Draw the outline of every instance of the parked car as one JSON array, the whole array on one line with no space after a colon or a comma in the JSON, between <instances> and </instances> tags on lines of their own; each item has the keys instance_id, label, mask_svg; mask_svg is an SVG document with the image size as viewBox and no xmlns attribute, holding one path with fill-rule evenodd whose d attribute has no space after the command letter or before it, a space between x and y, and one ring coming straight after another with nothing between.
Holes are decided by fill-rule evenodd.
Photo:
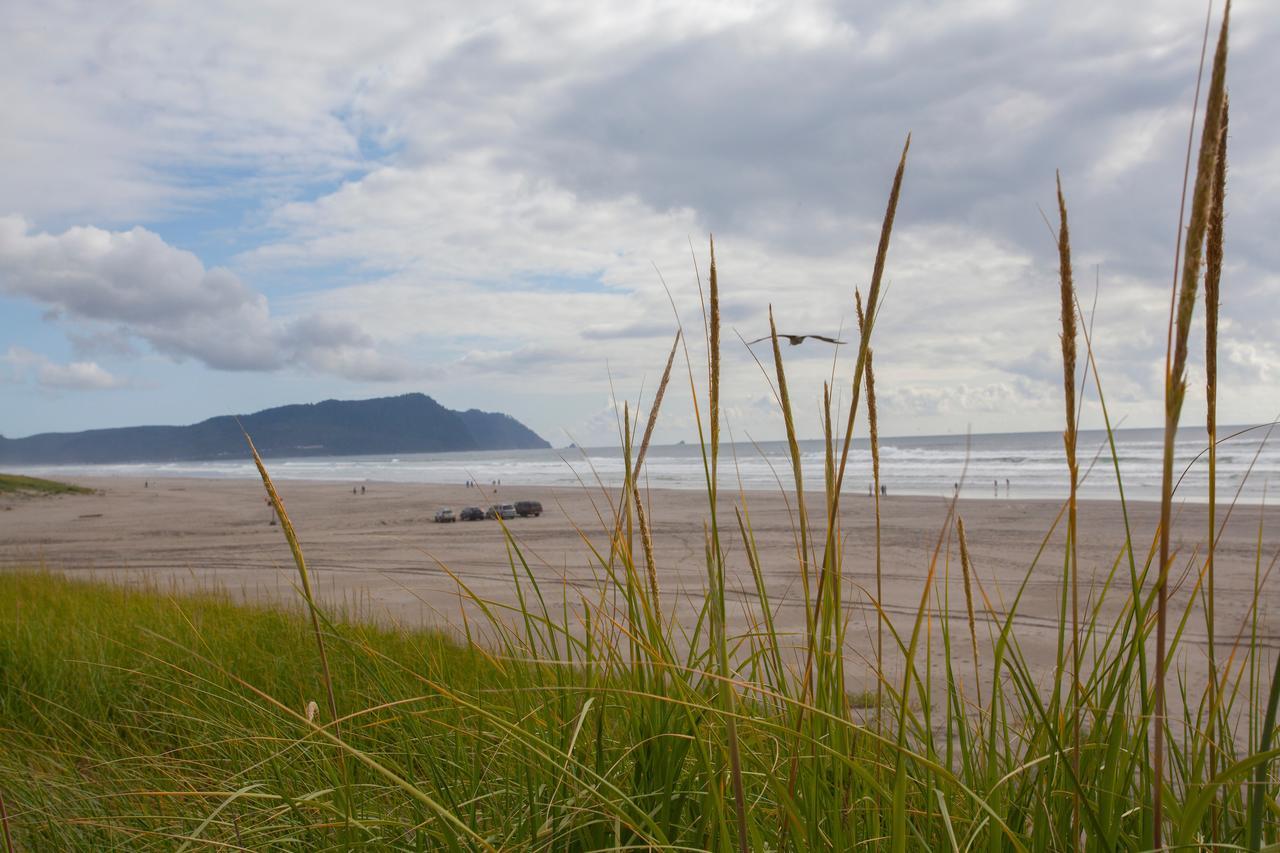
<instances>
[{"instance_id":1,"label":"parked car","mask_svg":"<svg viewBox=\"0 0 1280 853\"><path fill-rule=\"evenodd\" d=\"M516 516L516 511L514 506L510 504L504 504L500 505L491 505L486 512L486 518L495 519L501 518L504 519L514 519Z\"/></svg>"},{"instance_id":2,"label":"parked car","mask_svg":"<svg viewBox=\"0 0 1280 853\"><path fill-rule=\"evenodd\" d=\"M515 503L514 507L517 514L522 517L536 517L541 515L543 510L541 503L538 501L527 500L525 501L519 501Z\"/></svg>"},{"instance_id":3,"label":"parked car","mask_svg":"<svg viewBox=\"0 0 1280 853\"><path fill-rule=\"evenodd\" d=\"M467 507L461 510L459 517L462 521L484 520L485 516L485 511L479 507Z\"/></svg>"},{"instance_id":4,"label":"parked car","mask_svg":"<svg viewBox=\"0 0 1280 853\"><path fill-rule=\"evenodd\" d=\"M434 520L437 523L451 523L457 521L451 508L441 508L435 513Z\"/></svg>"}]
</instances>

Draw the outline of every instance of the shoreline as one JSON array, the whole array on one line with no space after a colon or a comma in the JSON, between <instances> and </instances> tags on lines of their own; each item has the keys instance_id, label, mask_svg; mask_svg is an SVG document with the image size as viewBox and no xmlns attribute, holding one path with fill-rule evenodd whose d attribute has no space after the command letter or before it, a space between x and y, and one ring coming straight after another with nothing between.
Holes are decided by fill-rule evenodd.
<instances>
[{"instance_id":1,"label":"shoreline","mask_svg":"<svg viewBox=\"0 0 1280 853\"><path fill-rule=\"evenodd\" d=\"M78 474L85 468L69 466L65 472L56 466L19 467L1 468L0 472L41 478L104 490L115 484L151 482L193 484L253 484L261 487L261 479L256 473L199 475L185 472L171 474L162 472L143 475L130 472ZM377 486L383 488L406 489L418 488L431 490L465 488L461 483L449 482L384 479L373 477L329 477L291 476L285 471L276 472L267 461L268 470L274 483L323 487ZM1064 505L1067 500L1065 488L1061 497L1040 494L991 496L980 487L969 485L970 494L961 489L960 501L964 503L1028 503ZM789 477L784 481L785 489L748 487L740 488L725 475L719 486L721 495L774 496L795 495ZM602 487L597 481L585 485L547 484L532 482L503 482L501 488L558 492L578 492L585 488L598 493ZM895 499L919 499L949 502L952 496L944 493L903 490L884 496ZM669 485L646 487L645 492L705 495L705 484L687 486ZM1122 504L1119 497L1101 497L1081 494L1077 496L1077 504ZM1175 492L1173 504L1207 507L1207 496L1193 495L1182 497ZM1128 505L1159 505L1160 499L1126 493L1124 503ZM847 487L842 491L842 501L868 499L874 497L859 489ZM1243 495L1234 506L1250 508L1272 507ZM1219 511L1232 504L1235 492L1225 495L1220 490L1217 503ZM807 488L805 494L814 496L819 505L825 500L821 488ZM617 492L618 485L606 481L602 488ZM491 485L479 484L477 488L490 489ZM819 482L819 478L807 478L807 482Z\"/></svg>"}]
</instances>

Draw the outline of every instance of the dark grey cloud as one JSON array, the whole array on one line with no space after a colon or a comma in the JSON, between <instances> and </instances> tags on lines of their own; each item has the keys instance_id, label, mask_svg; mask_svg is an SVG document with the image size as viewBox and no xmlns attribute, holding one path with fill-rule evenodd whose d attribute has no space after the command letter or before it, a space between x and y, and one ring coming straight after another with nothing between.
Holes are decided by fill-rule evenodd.
<instances>
[{"instance_id":1,"label":"dark grey cloud","mask_svg":"<svg viewBox=\"0 0 1280 853\"><path fill-rule=\"evenodd\" d=\"M757 23L620 52L615 64L568 80L502 151L509 167L549 176L587 199L634 194L658 210L691 207L711 229L739 232L792 252L831 253L864 236L861 225L879 220L896 155L908 130L915 138L902 210L904 222L966 223L1042 253L1050 248L1036 204L1052 205L1054 169L1062 169L1081 248L1099 255L1117 272L1151 275L1169 264L1202 18L1193 6L1141 5L1107 16L1093 10L1030 2L980 15L933 3L845 4L835 11L852 35L819 44L768 44ZM1240 15L1233 59L1232 102L1248 124L1274 127L1280 118L1269 80L1277 70L1268 55L1280 29L1276 16ZM530 70L503 65L503 51L488 43L474 72L502 92L508 74ZM1251 228L1236 247L1253 265L1274 265L1280 252ZM1240 138L1239 158L1247 159L1273 146L1270 134ZM476 57L462 49L454 60L462 66Z\"/></svg>"},{"instance_id":2,"label":"dark grey cloud","mask_svg":"<svg viewBox=\"0 0 1280 853\"><path fill-rule=\"evenodd\" d=\"M103 330L67 331L67 337L78 358L90 358L97 356L133 357L139 354L127 329L127 328L118 328Z\"/></svg>"},{"instance_id":3,"label":"dark grey cloud","mask_svg":"<svg viewBox=\"0 0 1280 853\"><path fill-rule=\"evenodd\" d=\"M310 370L340 376L347 379L372 382L390 382L436 375L438 371L430 365L416 365L405 359L384 354L373 337L349 319L312 314L291 321L284 326L278 337L278 344L289 361Z\"/></svg>"}]
</instances>

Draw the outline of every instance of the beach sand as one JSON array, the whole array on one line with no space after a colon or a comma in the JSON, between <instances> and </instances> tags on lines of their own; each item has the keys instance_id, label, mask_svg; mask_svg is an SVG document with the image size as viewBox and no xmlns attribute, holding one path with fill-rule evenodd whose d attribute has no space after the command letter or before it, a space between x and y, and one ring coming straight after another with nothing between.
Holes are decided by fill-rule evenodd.
<instances>
[{"instance_id":1,"label":"beach sand","mask_svg":"<svg viewBox=\"0 0 1280 853\"><path fill-rule=\"evenodd\" d=\"M600 490L502 486L496 495L460 486L366 483L366 494L352 494L352 484L282 480L278 485L301 540L321 601L369 620L460 628L460 596L451 572L484 599L515 605L516 590L502 529L496 521L433 524L435 509L537 498L546 508L542 517L507 522L552 603L568 599L576 615L581 597L599 600L602 574L582 536L607 554L608 500ZM35 567L169 590L221 589L238 599L298 605L297 576L280 527L272 526L261 483L242 480L156 479L100 478L77 481L101 491L96 495L0 499L0 568ZM1054 678L1065 519L1053 530L1062 503L1000 499L959 501L976 573L997 614L1012 600L1047 537L1016 616L1016 635L1042 684ZM884 609L904 636L909 635L949 504L940 498L890 496L882 502ZM706 584L703 530L708 514L705 493L656 489L649 494L663 607L692 629L692 616ZM851 690L872 685L862 661L874 655L874 531L873 502L864 494L849 494L843 506L845 596L850 622L847 653ZM1233 643L1252 600L1260 521L1264 524L1261 566L1264 574L1273 558L1277 511L1242 505L1229 517L1217 551L1218 642ZM780 493L752 492L745 496L779 630L799 636L805 624L791 507ZM1122 510L1116 502L1090 501L1080 508L1082 602L1089 600L1091 578L1100 582L1120 559L1117 586L1094 637L1100 641L1112 626L1129 584ZM954 660L959 673L973 672L955 535L944 538L936 573L930 661L940 666L939 619L949 616L955 637ZM730 632L745 630L758 605L732 508L742 504L742 494L722 494L720 525L727 552ZM1207 520L1204 505L1176 506L1173 612L1179 613L1202 566ZM1198 608L1186 627L1180 661L1194 685L1205 673L1205 627ZM1159 505L1142 501L1128 506L1140 570L1155 535ZM1261 642L1274 647L1280 640L1280 617L1266 603L1280 599L1264 591ZM989 650L988 627L996 623L978 598L980 645ZM822 511L812 523L820 543ZM809 506L821 510L821 495L813 494Z\"/></svg>"}]
</instances>

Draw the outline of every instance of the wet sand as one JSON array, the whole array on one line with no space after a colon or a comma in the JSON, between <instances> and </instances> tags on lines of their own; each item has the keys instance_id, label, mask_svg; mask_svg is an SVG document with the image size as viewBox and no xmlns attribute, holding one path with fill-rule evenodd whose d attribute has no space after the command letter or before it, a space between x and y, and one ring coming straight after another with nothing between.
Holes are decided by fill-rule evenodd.
<instances>
[{"instance_id":1,"label":"wet sand","mask_svg":"<svg viewBox=\"0 0 1280 853\"><path fill-rule=\"evenodd\" d=\"M365 494L352 495L350 483L284 481L278 484L299 535L322 601L379 621L458 628L461 610L456 576L481 598L513 605L518 600L504 537L497 521L432 523L435 509L537 498L546 508L543 516L508 522L550 599L580 610L580 596L599 601L603 575L582 537L608 554L608 499L598 490L503 486L496 495L460 486L367 483ZM41 566L76 577L92 577L178 590L218 588L243 599L297 605L296 572L279 526L272 526L262 487L254 481L178 479L143 480L104 478L78 481L101 491L94 495L33 498L0 497L0 569ZM1016 616L1016 632L1024 652L1045 684L1054 677L1065 519L1053 529L1062 505L1056 501L960 500L959 505L977 575L997 614L1012 600L1047 537ZM949 506L940 498L890 496L882 502L883 606L899 631L909 634ZM689 625L706 583L703 530L709 509L701 492L654 489L649 498L664 609ZM1232 643L1252 601L1260 519L1264 522L1262 570L1273 560L1280 510L1237 507L1222 535L1216 556L1219 643ZM873 501L864 494L849 494L843 505L843 559L851 686L869 684L860 661L873 653L874 533ZM805 624L792 510L779 493L755 492L745 497L778 627L798 636ZM1118 502L1090 501L1080 508L1082 602L1121 558L1125 527ZM931 660L941 662L938 620L950 617L956 635L955 666L971 672L964 599L955 536L944 537L936 571ZM733 513L742 496L724 493L720 514L721 536L727 553L730 631L747 629L759 605ZM1177 507L1174 607L1181 607L1202 568L1208 521L1203 504ZM1141 501L1128 506L1140 570L1156 532L1158 505ZM1185 629L1183 661L1194 684L1204 675L1206 635L1198 608ZM1280 646L1280 616L1267 603L1280 597L1263 592L1262 642ZM1125 595L1112 593L1095 637L1110 627ZM978 600L981 646L995 619ZM1114 583L1128 588L1128 560L1124 557ZM822 508L821 496L814 494L810 506ZM814 538L821 542L820 511Z\"/></svg>"}]
</instances>

